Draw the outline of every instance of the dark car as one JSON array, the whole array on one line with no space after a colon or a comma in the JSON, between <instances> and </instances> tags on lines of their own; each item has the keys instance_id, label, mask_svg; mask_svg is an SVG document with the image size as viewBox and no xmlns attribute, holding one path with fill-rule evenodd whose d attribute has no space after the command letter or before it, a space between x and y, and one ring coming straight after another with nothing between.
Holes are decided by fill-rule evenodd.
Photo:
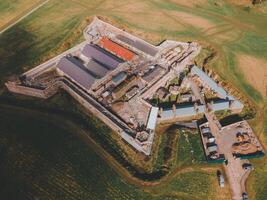
<instances>
[{"instance_id":1,"label":"dark car","mask_svg":"<svg viewBox=\"0 0 267 200\"><path fill-rule=\"evenodd\" d=\"M248 170L253 170L253 165L249 163L245 163L242 165L243 169Z\"/></svg>"},{"instance_id":2,"label":"dark car","mask_svg":"<svg viewBox=\"0 0 267 200\"><path fill-rule=\"evenodd\" d=\"M249 200L248 195L245 191L242 195L243 200Z\"/></svg>"}]
</instances>

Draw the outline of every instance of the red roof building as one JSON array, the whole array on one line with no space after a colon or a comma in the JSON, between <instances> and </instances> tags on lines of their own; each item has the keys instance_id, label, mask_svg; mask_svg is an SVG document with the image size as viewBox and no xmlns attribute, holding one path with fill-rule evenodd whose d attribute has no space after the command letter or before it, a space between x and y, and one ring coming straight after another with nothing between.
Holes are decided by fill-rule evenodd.
<instances>
[{"instance_id":1,"label":"red roof building","mask_svg":"<svg viewBox=\"0 0 267 200\"><path fill-rule=\"evenodd\" d=\"M127 61L129 61L133 59L136 54L129 50L116 43L105 37L100 40L99 45L103 48L109 51L119 57Z\"/></svg>"}]
</instances>

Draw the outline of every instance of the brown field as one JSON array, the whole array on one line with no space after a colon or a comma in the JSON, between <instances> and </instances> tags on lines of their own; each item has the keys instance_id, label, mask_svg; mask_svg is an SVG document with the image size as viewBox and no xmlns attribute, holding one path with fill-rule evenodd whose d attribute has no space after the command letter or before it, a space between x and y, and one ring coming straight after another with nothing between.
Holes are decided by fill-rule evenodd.
<instances>
[{"instance_id":1,"label":"brown field","mask_svg":"<svg viewBox=\"0 0 267 200\"><path fill-rule=\"evenodd\" d=\"M189 13L181 12L171 11L173 12L169 12L170 15L174 17L191 26L196 28L203 29L207 29L212 27L215 25L212 22L200 16L194 15Z\"/></svg>"},{"instance_id":2,"label":"brown field","mask_svg":"<svg viewBox=\"0 0 267 200\"><path fill-rule=\"evenodd\" d=\"M267 80L266 82L267 76L267 64L265 60L256 58L252 56L244 55L239 55L238 58L238 65L248 82L256 89L260 92L263 97L266 98L267 96Z\"/></svg>"},{"instance_id":3,"label":"brown field","mask_svg":"<svg viewBox=\"0 0 267 200\"><path fill-rule=\"evenodd\" d=\"M245 6L252 5L252 0L227 0L231 3L237 5Z\"/></svg>"},{"instance_id":4,"label":"brown field","mask_svg":"<svg viewBox=\"0 0 267 200\"><path fill-rule=\"evenodd\" d=\"M207 3L207 0L196 0L192 1L186 0L171 0L171 2L184 6L193 8L193 7L205 5L203 4Z\"/></svg>"}]
</instances>

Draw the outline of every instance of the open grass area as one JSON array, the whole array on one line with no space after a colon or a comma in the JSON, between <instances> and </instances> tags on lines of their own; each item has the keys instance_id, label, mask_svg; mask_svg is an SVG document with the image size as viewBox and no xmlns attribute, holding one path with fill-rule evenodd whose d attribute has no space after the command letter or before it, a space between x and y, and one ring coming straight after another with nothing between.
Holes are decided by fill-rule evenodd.
<instances>
[{"instance_id":1,"label":"open grass area","mask_svg":"<svg viewBox=\"0 0 267 200\"><path fill-rule=\"evenodd\" d=\"M198 64L214 70L222 80L229 82L231 86L243 93L257 108L257 114L255 119L250 121L256 134L260 136L262 142L267 141L267 123L266 100L257 89L246 80L246 75L238 67L238 59L240 55L251 56L265 61L267 55L267 4L250 7L246 5L231 5L231 1L211 0L198 0L193 2L181 0L126 0L122 1L110 0L50 0L47 4L4 33L0 35L0 90L3 91L3 84L7 77L13 74L19 74L48 59L76 44L82 40L82 30L94 15L103 17L115 25L155 44L159 43L164 39L172 39L186 41L198 41L205 49L197 60ZM1 107L0 133L1 185L5 185L0 190L1 196L7 195L12 199L24 199L38 197L42 199L117 199L121 197L125 199L219 199L214 193L215 189L210 185L215 183L215 175L194 168L189 172L178 173L173 176L171 181L153 189L133 186L126 183L105 161L98 157L96 153L76 135L77 130L64 119L54 119L51 114L35 114L29 113L25 118L22 111ZM176 157L177 167L202 166L203 156L199 136L194 134L181 133L177 141ZM255 163L257 169L247 184L260 182L249 188L249 193L257 200L263 200L267 195L264 189L267 178L265 159ZM39 1L19 0L6 1L0 0L0 26L19 14L16 10L24 11ZM61 111L54 110L54 115L64 111L76 118L79 111L71 102L61 100L60 94L47 103L47 109L59 106ZM28 105L17 103L23 100L23 97L17 98L2 92L0 98L3 102L21 107L36 108L46 113L46 108L42 100L35 100L32 107L30 100ZM151 166L159 169L164 160L164 149L167 143L167 136L163 134L156 167ZM96 125L92 119L90 125L92 130L97 127L101 137L110 131L101 124ZM84 128L79 117L75 123L79 125L77 129ZM212 52L216 56L203 62ZM132 156L132 160L139 158Z\"/></svg>"},{"instance_id":2,"label":"open grass area","mask_svg":"<svg viewBox=\"0 0 267 200\"><path fill-rule=\"evenodd\" d=\"M183 199L190 200L206 199L209 200L214 199L219 200L230 199L228 188L219 188L216 176L214 176L215 171L211 170L200 170L192 168L190 169L186 169L180 172L178 176L175 176L172 180L167 183L160 186L157 186L148 190L149 191L156 195L167 195L170 197L176 197L177 200Z\"/></svg>"},{"instance_id":3,"label":"open grass area","mask_svg":"<svg viewBox=\"0 0 267 200\"><path fill-rule=\"evenodd\" d=\"M191 195L192 191L199 196L206 197L210 187L209 174L201 172L186 172L176 177L164 187L166 192L162 193L153 193L149 189L144 191L142 188L125 183L123 179L100 157L96 154L94 150L81 139L81 135L89 133L84 133L71 121L53 114L47 114L39 112L1 104L0 109L2 114L0 118L0 157L2 161L0 165L1 185L0 193L2 198L7 199L62 199L150 199L200 199ZM199 188L199 183L203 189Z\"/></svg>"},{"instance_id":4,"label":"open grass area","mask_svg":"<svg viewBox=\"0 0 267 200\"><path fill-rule=\"evenodd\" d=\"M39 4L43 2L44 1L38 0L10 0L8 1L4 0L0 0L0 17L1 15L0 22L0 30L5 27L12 23L27 13L32 9Z\"/></svg>"},{"instance_id":5,"label":"open grass area","mask_svg":"<svg viewBox=\"0 0 267 200\"><path fill-rule=\"evenodd\" d=\"M0 127L0 155L2 161L0 165L1 179L1 187L0 192L3 199L82 199L131 199L135 198L142 199L153 199L150 195L142 192L142 190L123 182L119 176L113 171L107 163L103 160L84 142L78 137L79 133L72 122L50 115L18 109L11 107L5 107L1 106Z\"/></svg>"},{"instance_id":6,"label":"open grass area","mask_svg":"<svg viewBox=\"0 0 267 200\"><path fill-rule=\"evenodd\" d=\"M200 137L197 131L192 132L186 131L179 131L179 141L177 147L177 166L179 167L190 166L203 163L206 161L203 148Z\"/></svg>"}]
</instances>

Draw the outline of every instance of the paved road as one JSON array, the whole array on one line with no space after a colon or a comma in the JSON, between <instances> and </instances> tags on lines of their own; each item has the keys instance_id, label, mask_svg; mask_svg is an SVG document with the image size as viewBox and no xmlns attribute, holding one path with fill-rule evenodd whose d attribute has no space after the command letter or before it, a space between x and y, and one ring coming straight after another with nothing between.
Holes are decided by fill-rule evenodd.
<instances>
[{"instance_id":1,"label":"paved road","mask_svg":"<svg viewBox=\"0 0 267 200\"><path fill-rule=\"evenodd\" d=\"M245 185L246 180L249 174L249 171L247 171L242 168L242 164L249 161L247 160L241 160L238 158L234 158L232 154L232 146L236 136L236 131L224 129L223 130L221 125L213 112L209 112L209 109L205 111L205 115L209 124L209 126L218 146L218 151L223 154L228 161L227 165L224 164L224 169L230 186L232 198L234 200L242 200L242 192L246 192ZM198 99L200 99L202 103L206 105L205 100L201 96L198 86L193 82L195 81L191 80L191 87L194 94Z\"/></svg>"},{"instance_id":2,"label":"paved road","mask_svg":"<svg viewBox=\"0 0 267 200\"><path fill-rule=\"evenodd\" d=\"M0 30L0 34L4 33L6 31L18 23L31 14L47 3L51 0L47 0L42 3L38 5L34 8L32 9L24 15L19 18L12 23L6 27L4 26L5 28L2 30Z\"/></svg>"}]
</instances>

